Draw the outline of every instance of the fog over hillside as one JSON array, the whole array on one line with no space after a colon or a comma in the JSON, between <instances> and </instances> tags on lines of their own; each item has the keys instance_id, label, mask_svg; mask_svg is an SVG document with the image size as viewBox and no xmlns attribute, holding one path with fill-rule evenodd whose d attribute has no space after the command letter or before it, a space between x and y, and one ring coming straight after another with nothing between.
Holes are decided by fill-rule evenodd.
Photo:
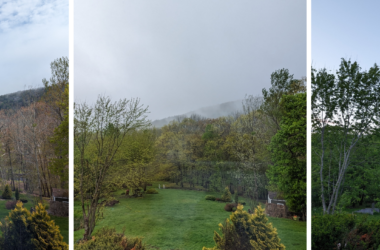
<instances>
[{"instance_id":1,"label":"fog over hillside","mask_svg":"<svg viewBox=\"0 0 380 250\"><path fill-rule=\"evenodd\" d=\"M172 121L189 117L192 115L197 115L205 118L214 119L219 117L228 116L238 112L242 112L243 108L242 104L243 100L236 100L238 101L233 101L220 104L206 107L198 109L198 110L191 111L181 115L173 116L158 120L153 121L152 124L155 127L159 128L164 126L168 124Z\"/></svg>"},{"instance_id":2,"label":"fog over hillside","mask_svg":"<svg viewBox=\"0 0 380 250\"><path fill-rule=\"evenodd\" d=\"M45 88L43 87L39 87L41 88L37 88L20 91L3 95L0 96L0 110L2 109L6 109L19 108L25 106L27 106L31 100L38 100L41 98L44 93Z\"/></svg>"}]
</instances>

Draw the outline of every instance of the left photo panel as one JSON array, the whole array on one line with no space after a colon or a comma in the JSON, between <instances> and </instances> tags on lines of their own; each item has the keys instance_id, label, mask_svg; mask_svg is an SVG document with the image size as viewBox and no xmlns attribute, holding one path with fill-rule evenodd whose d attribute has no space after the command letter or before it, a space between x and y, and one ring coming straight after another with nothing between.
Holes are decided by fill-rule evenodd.
<instances>
[{"instance_id":1,"label":"left photo panel","mask_svg":"<svg viewBox=\"0 0 380 250\"><path fill-rule=\"evenodd\" d=\"M0 76L1 81L0 96L0 249L69 249L69 216L69 167L69 42L69 0L30 1L22 0L20 1L5 1L0 3L0 40L1 52L0 63L1 67Z\"/></svg>"}]
</instances>

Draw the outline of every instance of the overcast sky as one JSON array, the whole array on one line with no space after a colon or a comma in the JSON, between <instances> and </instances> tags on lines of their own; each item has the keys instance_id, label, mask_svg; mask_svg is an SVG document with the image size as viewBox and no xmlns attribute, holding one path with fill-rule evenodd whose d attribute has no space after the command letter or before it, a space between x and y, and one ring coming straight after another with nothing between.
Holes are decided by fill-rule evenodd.
<instances>
[{"instance_id":1,"label":"overcast sky","mask_svg":"<svg viewBox=\"0 0 380 250\"><path fill-rule=\"evenodd\" d=\"M116 100L123 98L139 97L142 103L149 106L150 113L149 117L153 120L181 114L204 107L245 98L245 94L260 95L262 88L270 87L270 74L277 69L286 68L297 78L306 76L306 0L284 0L258 1L195 0L189 1L168 0L152 1L122 0L98 1L82 0L74 2L74 61L75 101L94 103L99 94L105 94Z\"/></svg>"},{"instance_id":2,"label":"overcast sky","mask_svg":"<svg viewBox=\"0 0 380 250\"><path fill-rule=\"evenodd\" d=\"M380 18L380 1L376 0L356 1L358 0L319 0L317 1L312 1L312 66L318 69L325 67L335 72L339 67L342 58L350 59L358 62L361 67L366 70L375 63L380 64L380 34L379 30Z\"/></svg>"},{"instance_id":3,"label":"overcast sky","mask_svg":"<svg viewBox=\"0 0 380 250\"><path fill-rule=\"evenodd\" d=\"M0 63L0 83L1 81L0 95L16 92L22 90L29 86L42 87L42 79L45 78L49 79L51 74L50 67L50 63L57 58L64 56L68 56L69 51L68 6L68 0L14 0L8 1L0 0L0 46L1 50Z\"/></svg>"}]
</instances>

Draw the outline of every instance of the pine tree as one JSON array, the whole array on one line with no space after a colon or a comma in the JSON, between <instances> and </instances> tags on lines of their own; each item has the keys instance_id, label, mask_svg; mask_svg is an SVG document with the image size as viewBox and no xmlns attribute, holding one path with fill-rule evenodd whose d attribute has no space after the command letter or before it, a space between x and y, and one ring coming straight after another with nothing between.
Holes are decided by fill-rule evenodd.
<instances>
[{"instance_id":1,"label":"pine tree","mask_svg":"<svg viewBox=\"0 0 380 250\"><path fill-rule=\"evenodd\" d=\"M15 196L16 200L19 200L19 191L17 187L15 191Z\"/></svg>"},{"instance_id":2,"label":"pine tree","mask_svg":"<svg viewBox=\"0 0 380 250\"><path fill-rule=\"evenodd\" d=\"M226 187L223 193L221 198L223 201L230 202L232 200L232 196L228 188L229 187Z\"/></svg>"},{"instance_id":3,"label":"pine tree","mask_svg":"<svg viewBox=\"0 0 380 250\"><path fill-rule=\"evenodd\" d=\"M44 206L40 202L35 208L35 212L33 212L31 218L29 222L29 226L32 238L31 239L32 244L34 245L35 249L46 249L59 250L68 249L68 245L63 241L63 237L60 232L59 227L55 224L54 220L51 220Z\"/></svg>"},{"instance_id":4,"label":"pine tree","mask_svg":"<svg viewBox=\"0 0 380 250\"><path fill-rule=\"evenodd\" d=\"M12 197L12 191L9 185L7 184L5 187L5 188L2 194L2 198L5 199L11 199Z\"/></svg>"},{"instance_id":5,"label":"pine tree","mask_svg":"<svg viewBox=\"0 0 380 250\"><path fill-rule=\"evenodd\" d=\"M30 240L31 235L28 227L28 223L31 218L31 214L28 209L24 208L22 202L18 201L14 210L13 209L5 219L4 223L0 223L2 232L2 239L0 249L7 249L11 250L16 249L34 249L32 244Z\"/></svg>"},{"instance_id":6,"label":"pine tree","mask_svg":"<svg viewBox=\"0 0 380 250\"><path fill-rule=\"evenodd\" d=\"M230 216L230 220L226 219L225 225L219 224L219 227L223 234L221 237L217 232L214 232L214 240L217 245L213 248L203 248L203 250L227 250L248 249L252 250L256 249L269 250L273 249L284 250L285 246L280 243L280 239L278 236L277 231L268 220L265 215L264 210L260 205L255 209L255 213L251 215L247 212L243 210L243 206L239 205L234 213Z\"/></svg>"},{"instance_id":7,"label":"pine tree","mask_svg":"<svg viewBox=\"0 0 380 250\"><path fill-rule=\"evenodd\" d=\"M230 217L231 220L234 225L237 232L241 239L248 241L243 244L248 247L250 244L252 249L285 249L284 245L280 243L280 239L278 236L276 228L273 227L271 223L268 223L268 219L264 212L265 210L259 206L252 215L245 211L243 211L243 207L241 204L237 209Z\"/></svg>"},{"instance_id":8,"label":"pine tree","mask_svg":"<svg viewBox=\"0 0 380 250\"><path fill-rule=\"evenodd\" d=\"M35 212L31 213L24 207L22 202L18 201L14 210L12 210L5 220L4 224L0 224L3 236L0 242L0 249L7 249L11 250L15 249L44 249L59 250L68 249L68 245L64 242L58 226L56 226L54 221L50 219L43 205L40 202L35 208Z\"/></svg>"},{"instance_id":9,"label":"pine tree","mask_svg":"<svg viewBox=\"0 0 380 250\"><path fill-rule=\"evenodd\" d=\"M236 189L235 194L235 202L238 206L239 203L238 198L238 192Z\"/></svg>"}]
</instances>

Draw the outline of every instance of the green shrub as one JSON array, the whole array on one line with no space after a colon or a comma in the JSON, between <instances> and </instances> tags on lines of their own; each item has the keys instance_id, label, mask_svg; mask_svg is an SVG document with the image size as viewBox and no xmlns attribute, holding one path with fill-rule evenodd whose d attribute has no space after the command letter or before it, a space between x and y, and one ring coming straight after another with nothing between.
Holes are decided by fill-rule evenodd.
<instances>
[{"instance_id":1,"label":"green shrub","mask_svg":"<svg viewBox=\"0 0 380 250\"><path fill-rule=\"evenodd\" d=\"M10 212L1 225L2 235L0 249L53 249L68 250L68 245L64 242L58 226L56 226L54 220L51 220L44 207L42 204L38 204L35 208L35 212L31 213L25 208L23 207L22 202L18 201L14 210Z\"/></svg>"},{"instance_id":2,"label":"green shrub","mask_svg":"<svg viewBox=\"0 0 380 250\"><path fill-rule=\"evenodd\" d=\"M226 187L222 195L221 200L227 202L231 202L232 200L232 196L228 188L229 187Z\"/></svg>"},{"instance_id":3,"label":"green shrub","mask_svg":"<svg viewBox=\"0 0 380 250\"><path fill-rule=\"evenodd\" d=\"M355 215L342 213L344 214L324 215L317 215L312 217L312 249L333 249L337 247L336 243L343 243L347 237L349 232L355 227L356 222Z\"/></svg>"},{"instance_id":4,"label":"green shrub","mask_svg":"<svg viewBox=\"0 0 380 250\"><path fill-rule=\"evenodd\" d=\"M4 189L3 193L2 194L2 198L5 199L11 199L12 197L12 191L9 185L7 184Z\"/></svg>"},{"instance_id":5,"label":"green shrub","mask_svg":"<svg viewBox=\"0 0 380 250\"><path fill-rule=\"evenodd\" d=\"M130 249L139 250L145 250L145 246L142 243L142 238L131 238L127 239L124 233L116 233L116 230L113 228L104 227L99 230L90 240L86 241L81 241L74 246L75 250L101 250L105 249L120 250L132 250Z\"/></svg>"},{"instance_id":6,"label":"green shrub","mask_svg":"<svg viewBox=\"0 0 380 250\"><path fill-rule=\"evenodd\" d=\"M19 200L23 203L27 203L29 201L26 199L21 199Z\"/></svg>"},{"instance_id":7,"label":"green shrub","mask_svg":"<svg viewBox=\"0 0 380 250\"><path fill-rule=\"evenodd\" d=\"M19 191L17 187L15 191L15 196L16 200L19 200Z\"/></svg>"},{"instance_id":8,"label":"green shrub","mask_svg":"<svg viewBox=\"0 0 380 250\"><path fill-rule=\"evenodd\" d=\"M149 189L145 192L148 194L158 194L158 191L156 189L152 188L150 189Z\"/></svg>"},{"instance_id":9,"label":"green shrub","mask_svg":"<svg viewBox=\"0 0 380 250\"><path fill-rule=\"evenodd\" d=\"M252 215L243 210L243 206L239 205L234 213L231 214L230 218L225 221L224 225L220 224L219 227L223 234L221 237L215 230L214 233L214 240L217 245L213 248L208 248L204 247L203 250L209 250L222 249L226 250L245 249L249 250L260 249L272 249L285 250L285 246L281 243L275 228L268 221L263 209L259 206Z\"/></svg>"},{"instance_id":10,"label":"green shrub","mask_svg":"<svg viewBox=\"0 0 380 250\"><path fill-rule=\"evenodd\" d=\"M362 248L364 249L379 249L380 247L380 221L378 220L364 220L356 223L356 230L352 231L355 232L357 237L349 237L349 239L352 238L356 239L356 241L349 241L348 239L348 243L347 245L354 247L360 244L366 246ZM361 241L365 241L365 243L363 242Z\"/></svg>"},{"instance_id":11,"label":"green shrub","mask_svg":"<svg viewBox=\"0 0 380 250\"><path fill-rule=\"evenodd\" d=\"M238 193L239 192L235 191L235 197L234 197L236 205L237 204L239 204L238 199Z\"/></svg>"},{"instance_id":12,"label":"green shrub","mask_svg":"<svg viewBox=\"0 0 380 250\"><path fill-rule=\"evenodd\" d=\"M216 197L211 195L207 195L205 198L206 200L210 200L215 201L216 199Z\"/></svg>"}]
</instances>

